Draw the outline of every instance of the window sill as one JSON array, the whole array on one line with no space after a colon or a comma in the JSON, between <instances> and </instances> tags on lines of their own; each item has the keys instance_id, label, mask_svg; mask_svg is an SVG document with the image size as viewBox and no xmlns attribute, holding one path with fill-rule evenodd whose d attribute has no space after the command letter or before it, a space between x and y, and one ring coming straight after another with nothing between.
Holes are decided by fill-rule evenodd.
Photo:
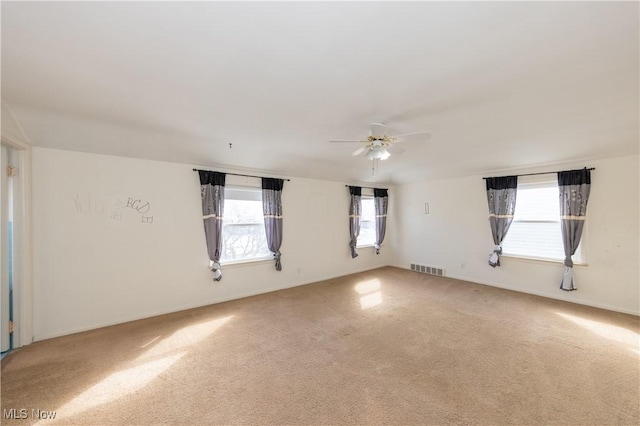
<instances>
[{"instance_id":1,"label":"window sill","mask_svg":"<svg viewBox=\"0 0 640 426\"><path fill-rule=\"evenodd\" d=\"M357 249L364 248L375 248L375 245L373 244L367 244L363 245L357 245L356 247Z\"/></svg>"},{"instance_id":2,"label":"window sill","mask_svg":"<svg viewBox=\"0 0 640 426\"><path fill-rule=\"evenodd\" d=\"M248 259L229 261L220 264L223 269L228 268L233 268L247 266L258 263L272 262L274 259L273 256L264 257Z\"/></svg>"},{"instance_id":3,"label":"window sill","mask_svg":"<svg viewBox=\"0 0 640 426\"><path fill-rule=\"evenodd\" d=\"M563 260L543 258L509 254L501 254L500 257L503 258L507 258L530 263L544 263L557 264L564 265ZM589 263L574 262L574 266L579 267L587 267Z\"/></svg>"}]
</instances>

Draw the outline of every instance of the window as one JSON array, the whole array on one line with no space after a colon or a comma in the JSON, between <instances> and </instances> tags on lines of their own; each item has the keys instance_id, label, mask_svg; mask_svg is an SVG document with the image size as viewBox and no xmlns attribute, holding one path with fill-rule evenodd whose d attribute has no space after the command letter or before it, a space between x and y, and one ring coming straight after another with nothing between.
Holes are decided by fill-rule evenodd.
<instances>
[{"instance_id":1,"label":"window","mask_svg":"<svg viewBox=\"0 0 640 426\"><path fill-rule=\"evenodd\" d=\"M232 187L226 186L225 191L224 218L222 235L223 237L221 263L231 263L239 261L271 259L272 257L267 245L262 206L262 191L258 188Z\"/></svg>"},{"instance_id":2,"label":"window","mask_svg":"<svg viewBox=\"0 0 640 426\"><path fill-rule=\"evenodd\" d=\"M361 197L362 209L360 220L360 233L357 240L357 247L372 246L375 244L376 236L376 220L374 202L374 198L371 196L363 196Z\"/></svg>"},{"instance_id":3,"label":"window","mask_svg":"<svg viewBox=\"0 0 640 426\"><path fill-rule=\"evenodd\" d=\"M502 245L504 254L518 257L535 258L547 260L563 261L565 257L562 238L559 205L559 192L557 182L553 181L535 183L518 183L516 206L513 221ZM585 263L582 254L582 242L573 258L575 263ZM584 242L584 233L582 238Z\"/></svg>"}]
</instances>

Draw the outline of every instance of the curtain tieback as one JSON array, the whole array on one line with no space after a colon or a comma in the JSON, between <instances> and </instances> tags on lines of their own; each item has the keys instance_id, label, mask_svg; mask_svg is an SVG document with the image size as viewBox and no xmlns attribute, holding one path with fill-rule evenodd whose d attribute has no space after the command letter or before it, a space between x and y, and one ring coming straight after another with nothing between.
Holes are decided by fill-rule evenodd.
<instances>
[{"instance_id":1,"label":"curtain tieback","mask_svg":"<svg viewBox=\"0 0 640 426\"><path fill-rule=\"evenodd\" d=\"M564 260L564 265L570 268L572 268L574 264L570 256L566 256Z\"/></svg>"},{"instance_id":2,"label":"curtain tieback","mask_svg":"<svg viewBox=\"0 0 640 426\"><path fill-rule=\"evenodd\" d=\"M500 245L496 245L493 252L490 256L489 261L488 260L489 265L495 268L496 266L500 266L500 262L499 257L502 253L502 248Z\"/></svg>"},{"instance_id":3,"label":"curtain tieback","mask_svg":"<svg viewBox=\"0 0 640 426\"><path fill-rule=\"evenodd\" d=\"M281 261L281 253L282 252L278 251L274 253L275 265L275 267L277 271L281 271L282 270Z\"/></svg>"},{"instance_id":4,"label":"curtain tieback","mask_svg":"<svg viewBox=\"0 0 640 426\"><path fill-rule=\"evenodd\" d=\"M221 266L218 262L210 261L210 265L209 266L212 271L213 271L214 279L216 281L220 281L222 277Z\"/></svg>"}]
</instances>

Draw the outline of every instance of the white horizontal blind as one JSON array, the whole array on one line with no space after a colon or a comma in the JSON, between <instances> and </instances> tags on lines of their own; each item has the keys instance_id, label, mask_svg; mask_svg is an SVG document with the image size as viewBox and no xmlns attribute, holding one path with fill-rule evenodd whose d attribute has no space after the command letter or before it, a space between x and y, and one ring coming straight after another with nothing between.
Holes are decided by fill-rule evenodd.
<instances>
[{"instance_id":1,"label":"white horizontal blind","mask_svg":"<svg viewBox=\"0 0 640 426\"><path fill-rule=\"evenodd\" d=\"M365 196L361 196L362 206L362 210L360 222L361 227L359 236L357 240L357 247L371 245L375 244L376 235L375 210L373 197Z\"/></svg>"},{"instance_id":2,"label":"white horizontal blind","mask_svg":"<svg viewBox=\"0 0 640 426\"><path fill-rule=\"evenodd\" d=\"M229 186L225 188L225 200L229 199L234 200L259 201L260 203L262 199L262 194L261 189L252 187Z\"/></svg>"},{"instance_id":3,"label":"white horizontal blind","mask_svg":"<svg viewBox=\"0 0 640 426\"><path fill-rule=\"evenodd\" d=\"M556 181L531 184L519 184L518 188L514 218L503 244L503 253L507 255L554 260L564 260L564 251L561 232L559 202L559 191ZM582 260L580 246L572 259L579 264Z\"/></svg>"}]
</instances>

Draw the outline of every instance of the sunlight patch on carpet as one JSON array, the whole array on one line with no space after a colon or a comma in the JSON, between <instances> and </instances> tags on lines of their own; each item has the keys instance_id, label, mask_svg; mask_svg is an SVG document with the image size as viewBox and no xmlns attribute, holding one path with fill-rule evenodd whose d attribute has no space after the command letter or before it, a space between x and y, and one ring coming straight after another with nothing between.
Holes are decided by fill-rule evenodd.
<instances>
[{"instance_id":1,"label":"sunlight patch on carpet","mask_svg":"<svg viewBox=\"0 0 640 426\"><path fill-rule=\"evenodd\" d=\"M360 296L360 300L359 298L361 309L364 310L382 304L382 294L380 290L381 287L379 279L373 279L369 280L363 281L355 285L354 289Z\"/></svg>"},{"instance_id":2,"label":"sunlight patch on carpet","mask_svg":"<svg viewBox=\"0 0 640 426\"><path fill-rule=\"evenodd\" d=\"M363 310L382 304L382 292L376 292L371 294L360 297L360 301L361 309Z\"/></svg>"},{"instance_id":3,"label":"sunlight patch on carpet","mask_svg":"<svg viewBox=\"0 0 640 426\"><path fill-rule=\"evenodd\" d=\"M124 370L113 373L87 390L82 393L68 403L56 410L57 414L61 419L71 417L98 406L117 400L133 393L141 389L162 373L167 370L188 352L185 351L180 353L152 361ZM46 423L46 420L36 423L41 424Z\"/></svg>"},{"instance_id":4,"label":"sunlight patch on carpet","mask_svg":"<svg viewBox=\"0 0 640 426\"><path fill-rule=\"evenodd\" d=\"M187 326L180 329L175 332L170 336L162 340L137 358L137 361L151 359L175 351L180 351L201 341L208 337L233 317L233 315L223 317Z\"/></svg>"},{"instance_id":5,"label":"sunlight patch on carpet","mask_svg":"<svg viewBox=\"0 0 640 426\"><path fill-rule=\"evenodd\" d=\"M381 287L379 279L369 279L371 280L362 281L355 285L354 289L357 293L362 294L366 294L374 292L379 291Z\"/></svg>"},{"instance_id":6,"label":"sunlight patch on carpet","mask_svg":"<svg viewBox=\"0 0 640 426\"><path fill-rule=\"evenodd\" d=\"M112 402L138 391L146 386L161 374L169 369L186 354L189 347L202 341L212 334L234 316L233 315L223 317L186 326L180 329L151 347L131 362L135 366L113 373L76 397L56 411L61 418L68 418L101 405ZM158 340L159 336L145 343L141 348L145 348Z\"/></svg>"},{"instance_id":7,"label":"sunlight patch on carpet","mask_svg":"<svg viewBox=\"0 0 640 426\"><path fill-rule=\"evenodd\" d=\"M162 336L156 336L156 337L152 339L146 343L139 347L141 348L141 349L146 347L158 340Z\"/></svg>"},{"instance_id":8,"label":"sunlight patch on carpet","mask_svg":"<svg viewBox=\"0 0 640 426\"><path fill-rule=\"evenodd\" d=\"M631 350L637 353L640 345L640 335L637 333L622 327L587 319L564 313L557 312L558 315L594 333L604 338L615 341L622 344L631 346Z\"/></svg>"}]
</instances>

